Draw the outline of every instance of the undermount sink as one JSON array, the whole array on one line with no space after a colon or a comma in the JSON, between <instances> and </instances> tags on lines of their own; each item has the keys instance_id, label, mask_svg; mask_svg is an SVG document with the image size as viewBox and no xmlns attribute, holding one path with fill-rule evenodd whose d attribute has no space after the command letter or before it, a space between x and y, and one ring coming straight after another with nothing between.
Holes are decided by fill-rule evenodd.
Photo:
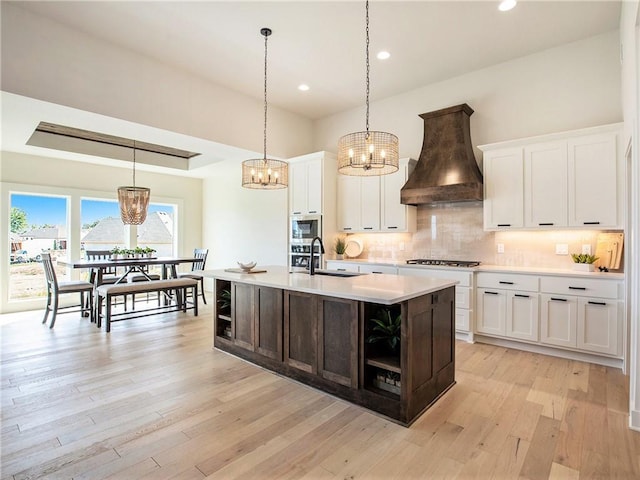
<instances>
[{"instance_id":1,"label":"undermount sink","mask_svg":"<svg viewBox=\"0 0 640 480\"><path fill-rule=\"evenodd\" d=\"M367 275L367 273L362 273L345 271L327 270L315 270L314 274L319 275L339 277L350 277L363 275Z\"/></svg>"}]
</instances>

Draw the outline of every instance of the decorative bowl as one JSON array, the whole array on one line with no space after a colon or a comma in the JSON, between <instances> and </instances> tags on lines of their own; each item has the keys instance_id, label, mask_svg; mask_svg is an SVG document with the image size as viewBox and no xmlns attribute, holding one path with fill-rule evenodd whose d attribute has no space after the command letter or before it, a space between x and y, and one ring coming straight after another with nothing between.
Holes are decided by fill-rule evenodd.
<instances>
[{"instance_id":1,"label":"decorative bowl","mask_svg":"<svg viewBox=\"0 0 640 480\"><path fill-rule=\"evenodd\" d=\"M250 262L244 262L246 263L241 262L237 262L239 266L243 271L248 272L252 270L256 265L256 262L254 261Z\"/></svg>"}]
</instances>

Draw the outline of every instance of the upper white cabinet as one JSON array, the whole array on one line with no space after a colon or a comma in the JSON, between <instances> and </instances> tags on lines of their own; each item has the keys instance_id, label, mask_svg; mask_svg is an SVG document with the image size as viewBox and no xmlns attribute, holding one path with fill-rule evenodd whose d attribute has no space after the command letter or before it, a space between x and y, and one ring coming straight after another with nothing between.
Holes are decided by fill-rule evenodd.
<instances>
[{"instance_id":1,"label":"upper white cabinet","mask_svg":"<svg viewBox=\"0 0 640 480\"><path fill-rule=\"evenodd\" d=\"M289 170L290 215L323 214L323 163L324 159L320 155L316 155L311 158L306 158L296 161L290 161Z\"/></svg>"},{"instance_id":2,"label":"upper white cabinet","mask_svg":"<svg viewBox=\"0 0 640 480\"><path fill-rule=\"evenodd\" d=\"M400 204L400 191L415 163L414 159L401 159L398 171L392 174L381 176L368 176L364 177L339 175L338 180L337 208L338 230L346 232L401 232L414 231L416 227L416 207Z\"/></svg>"},{"instance_id":3,"label":"upper white cabinet","mask_svg":"<svg viewBox=\"0 0 640 480\"><path fill-rule=\"evenodd\" d=\"M622 158L618 144L621 130L620 124L610 125L495 144L478 147L484 152L484 176L485 188L484 211L484 225L486 230L503 230L516 228L539 229L578 227L601 229L610 228L622 228L623 176Z\"/></svg>"},{"instance_id":4,"label":"upper white cabinet","mask_svg":"<svg viewBox=\"0 0 640 480\"><path fill-rule=\"evenodd\" d=\"M483 207L485 229L510 228L521 228L523 223L523 151L519 147L510 149L500 149L484 153L484 202Z\"/></svg>"}]
</instances>

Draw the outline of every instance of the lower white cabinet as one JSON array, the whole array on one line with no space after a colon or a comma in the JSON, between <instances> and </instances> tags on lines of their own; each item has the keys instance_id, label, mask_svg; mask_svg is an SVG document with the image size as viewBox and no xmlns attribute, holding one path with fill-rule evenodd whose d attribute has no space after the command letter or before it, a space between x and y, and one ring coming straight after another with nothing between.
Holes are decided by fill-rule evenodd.
<instances>
[{"instance_id":1,"label":"lower white cabinet","mask_svg":"<svg viewBox=\"0 0 640 480\"><path fill-rule=\"evenodd\" d=\"M538 332L538 313L539 295L537 291L537 278L533 276L486 273L480 272L477 279L478 287L476 323L476 331L480 333L519 339L535 342L539 341ZM523 287L530 290L514 290ZM499 285L503 288L494 288Z\"/></svg>"},{"instance_id":2,"label":"lower white cabinet","mask_svg":"<svg viewBox=\"0 0 640 480\"><path fill-rule=\"evenodd\" d=\"M541 323L541 343L566 347L577 347L577 299L574 297L549 294L541 294L541 301L542 306L540 319Z\"/></svg>"},{"instance_id":3,"label":"lower white cabinet","mask_svg":"<svg viewBox=\"0 0 640 480\"><path fill-rule=\"evenodd\" d=\"M581 349L613 355L619 354L619 316L618 312L619 308L618 302L600 298L586 298L578 297L577 320L577 347Z\"/></svg>"},{"instance_id":4,"label":"lower white cabinet","mask_svg":"<svg viewBox=\"0 0 640 480\"><path fill-rule=\"evenodd\" d=\"M328 260L326 263L326 268L329 270L344 271L355 272L359 272L359 267L357 263L349 263L342 261L335 260L337 261Z\"/></svg>"},{"instance_id":5,"label":"lower white cabinet","mask_svg":"<svg viewBox=\"0 0 640 480\"><path fill-rule=\"evenodd\" d=\"M380 274L394 274L394 275L398 274L398 268L394 266L389 266L373 264L360 264L359 267L359 272L363 273Z\"/></svg>"}]
</instances>

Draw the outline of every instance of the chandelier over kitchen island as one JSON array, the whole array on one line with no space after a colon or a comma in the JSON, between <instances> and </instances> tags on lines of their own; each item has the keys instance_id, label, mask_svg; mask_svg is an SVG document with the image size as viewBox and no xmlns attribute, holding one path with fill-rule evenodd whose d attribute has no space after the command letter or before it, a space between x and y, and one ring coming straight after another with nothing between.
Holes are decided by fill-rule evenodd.
<instances>
[{"instance_id":1,"label":"chandelier over kitchen island","mask_svg":"<svg viewBox=\"0 0 640 480\"><path fill-rule=\"evenodd\" d=\"M366 5L366 130L348 134L340 138L338 144L338 170L340 174L359 176L369 176L390 174L396 172L399 167L398 137L386 132L369 130L369 99L370 85L369 72L370 68L369 55L369 4L367 0Z\"/></svg>"},{"instance_id":2,"label":"chandelier over kitchen island","mask_svg":"<svg viewBox=\"0 0 640 480\"><path fill-rule=\"evenodd\" d=\"M267 40L273 31L268 28L261 28L260 33L265 37L264 74L264 115L263 158L243 161L242 166L242 186L246 188L259 189L275 189L286 188L288 184L288 164L284 161L267 158L267 51Z\"/></svg>"}]
</instances>

